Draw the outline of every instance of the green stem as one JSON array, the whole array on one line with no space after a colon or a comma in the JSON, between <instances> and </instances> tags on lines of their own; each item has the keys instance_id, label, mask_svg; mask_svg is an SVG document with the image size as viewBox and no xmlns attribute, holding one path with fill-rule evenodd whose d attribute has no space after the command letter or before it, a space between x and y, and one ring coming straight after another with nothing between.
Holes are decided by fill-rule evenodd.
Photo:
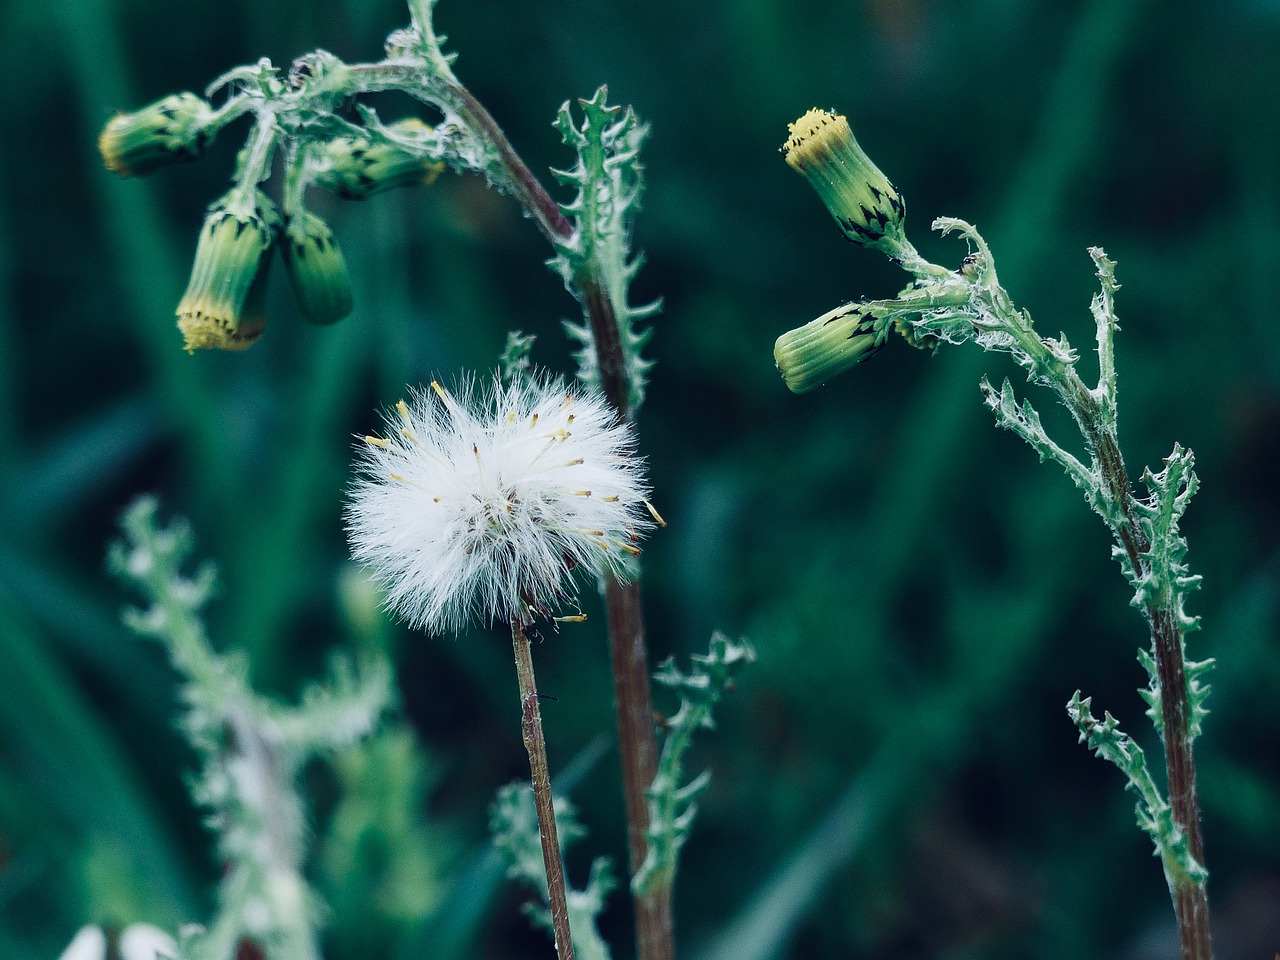
<instances>
[{"instance_id":1,"label":"green stem","mask_svg":"<svg viewBox=\"0 0 1280 960\"><path fill-rule=\"evenodd\" d=\"M259 183L268 176L273 155L277 133L275 111L269 107L261 107L259 111L256 124L250 139L241 155L235 177L242 202L247 205L246 212L252 212L256 208L255 195Z\"/></svg>"},{"instance_id":2,"label":"green stem","mask_svg":"<svg viewBox=\"0 0 1280 960\"><path fill-rule=\"evenodd\" d=\"M548 888L548 897L557 953L561 960L573 960L574 955L570 932L564 873L556 824L548 761L533 668L530 641L520 620L513 620L511 625L516 668L522 708L522 728L524 743L530 760L531 776L540 829L540 836Z\"/></svg>"},{"instance_id":3,"label":"green stem","mask_svg":"<svg viewBox=\"0 0 1280 960\"><path fill-rule=\"evenodd\" d=\"M285 168L281 204L282 212L287 219L303 211L303 202L306 185L305 178L305 171L309 146L298 141L291 140L286 143L284 150L284 162Z\"/></svg>"},{"instance_id":4,"label":"green stem","mask_svg":"<svg viewBox=\"0 0 1280 960\"><path fill-rule=\"evenodd\" d=\"M1017 310L995 277L988 249L973 229L962 224L970 240L978 244L988 272L985 279L970 284L972 311L966 319L978 329L1007 336L1011 342L993 348L1012 353L1028 370L1028 378L1053 390L1071 413L1085 440L1096 479L1086 484L1090 500L1103 517L1136 577L1151 577L1151 542L1138 520L1139 511L1117 437L1114 398L1113 314L1110 303L1110 271L1103 266L1101 250L1093 251L1103 280L1102 301L1095 301L1101 380L1097 391L1089 390L1076 371L1072 357L1037 335L1025 313ZM1159 684L1169 801L1176 830L1186 837L1188 853L1203 866L1203 842L1200 830L1191 727L1192 708L1186 670L1183 632L1176 605L1165 591L1143 595L1143 612L1148 622ZM1202 880L1179 870L1168 875L1184 960L1211 960L1207 896ZM940 289L963 280L959 274L925 261L910 246L900 263L922 282ZM938 222L946 229L959 222ZM1069 459L1061 458L1071 474Z\"/></svg>"}]
</instances>

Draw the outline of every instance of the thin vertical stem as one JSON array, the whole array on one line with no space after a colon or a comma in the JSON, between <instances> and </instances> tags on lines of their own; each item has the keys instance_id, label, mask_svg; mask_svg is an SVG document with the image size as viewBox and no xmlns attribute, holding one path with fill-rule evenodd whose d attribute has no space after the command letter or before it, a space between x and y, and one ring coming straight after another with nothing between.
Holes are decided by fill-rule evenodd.
<instances>
[{"instance_id":1,"label":"thin vertical stem","mask_svg":"<svg viewBox=\"0 0 1280 960\"><path fill-rule=\"evenodd\" d=\"M654 726L649 677L650 673L640 595L640 585L636 580L623 585L610 576L604 585L608 621L624 795L628 826L629 875L634 875L646 856L649 819L647 792L656 775L658 754ZM637 949L639 960L670 960L674 957L672 891L669 884L644 895L634 895Z\"/></svg>"},{"instance_id":2,"label":"thin vertical stem","mask_svg":"<svg viewBox=\"0 0 1280 960\"><path fill-rule=\"evenodd\" d=\"M649 820L646 794L656 772L657 744L653 727L648 657L638 583L623 585L610 577L605 584L628 833L631 874L645 857ZM515 150L491 114L450 71L441 74L442 86L428 93L418 78L398 65L381 64L348 67L366 90L397 88L430 102L445 99L474 131L496 149L505 186L554 248L573 236L573 224ZM604 395L621 420L631 419L629 383L614 306L598 276L589 274L574 278L575 292L583 304L594 339ZM642 897L633 895L639 960L670 960L674 956L671 890ZM420 31L429 20L430 4L425 0L411 0L411 11Z\"/></svg>"},{"instance_id":3,"label":"thin vertical stem","mask_svg":"<svg viewBox=\"0 0 1280 960\"><path fill-rule=\"evenodd\" d=\"M1164 748L1169 800L1175 824L1187 839L1189 854L1203 867L1204 858L1190 722L1192 713L1185 664L1183 634L1174 610L1148 600L1145 606L1160 685ZM1122 521L1109 523L1135 572L1150 568L1145 557L1152 546L1137 521L1137 509L1125 463L1112 424L1105 420L1103 409L1072 368L1050 381L1080 426L1093 459L1113 500L1122 509ZM1183 873L1173 878L1171 893L1178 928L1182 960L1212 960L1207 891L1204 885Z\"/></svg>"},{"instance_id":4,"label":"thin vertical stem","mask_svg":"<svg viewBox=\"0 0 1280 960\"><path fill-rule=\"evenodd\" d=\"M605 587L624 797L628 827L629 875L633 875L645 858L649 817L646 793L656 775L657 751L650 687L650 670L638 581L622 584L608 576ZM451 81L452 93L477 130L495 146L509 175L515 197L553 246L571 234L573 228L541 183L524 164L490 114L459 82ZM614 307L598 279L589 276L575 279L593 334L605 397L623 421L630 419L629 387ZM674 957L672 891L667 887L645 896L633 895L636 929L638 960L670 960Z\"/></svg>"},{"instance_id":5,"label":"thin vertical stem","mask_svg":"<svg viewBox=\"0 0 1280 960\"><path fill-rule=\"evenodd\" d=\"M574 956L570 933L564 874L554 810L549 768L533 668L530 643L520 620L513 620L511 625L516 667L522 708L522 728L524 743L530 760L531 776L540 830L540 836L548 888L548 900L553 926L556 949L560 960L573 960Z\"/></svg>"}]
</instances>

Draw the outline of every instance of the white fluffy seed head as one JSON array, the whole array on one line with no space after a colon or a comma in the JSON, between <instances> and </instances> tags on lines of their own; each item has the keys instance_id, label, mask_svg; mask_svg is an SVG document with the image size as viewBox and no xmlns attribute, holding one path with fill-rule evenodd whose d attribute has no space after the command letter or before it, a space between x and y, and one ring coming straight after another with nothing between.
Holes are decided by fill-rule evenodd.
<instances>
[{"instance_id":1,"label":"white fluffy seed head","mask_svg":"<svg viewBox=\"0 0 1280 960\"><path fill-rule=\"evenodd\" d=\"M496 378L478 386L468 379L453 394L434 383L386 414L386 438L365 437L347 509L347 528L354 558L368 566L386 591L386 604L414 627L455 633L472 620L491 623L554 610L569 598L573 569L622 574L639 537L652 526L647 516L642 461L635 456L633 433L600 398L581 394L560 381L528 375L506 385Z\"/></svg>"}]
</instances>

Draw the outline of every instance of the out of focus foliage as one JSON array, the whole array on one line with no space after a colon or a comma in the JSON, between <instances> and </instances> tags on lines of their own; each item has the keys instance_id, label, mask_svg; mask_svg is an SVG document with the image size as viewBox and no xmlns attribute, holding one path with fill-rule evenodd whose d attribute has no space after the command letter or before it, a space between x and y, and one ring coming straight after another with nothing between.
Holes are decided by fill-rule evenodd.
<instances>
[{"instance_id":1,"label":"out of focus foliage","mask_svg":"<svg viewBox=\"0 0 1280 960\"><path fill-rule=\"evenodd\" d=\"M681 863L676 909L684 957L1166 957L1177 949L1163 880L1114 772L1080 747L1062 704L1080 686L1124 722L1138 718L1144 627L1098 525L1069 483L992 425L977 392L978 375L1011 371L972 350L923 355L898 343L820 391L793 398L772 368L773 337L848 298L891 295L900 281L892 266L843 242L816 197L776 154L789 122L810 106L837 107L908 202L908 233L929 259L958 262L964 246L927 234L934 215L962 216L984 230L1007 288L1043 329L1090 341L1091 243L1117 260L1122 441L1135 473L1180 441L1195 450L1203 488L1182 525L1204 585L1189 611L1204 617L1189 653L1219 660L1198 760L1219 957L1268 956L1280 946L1280 611L1280 311L1274 295L1280 259L1280 5L1268 0L1157 4L1150 0L817 2L472 4L442 0L436 22L460 57L455 67L537 171L571 161L551 123L561 103L605 83L651 127L635 302L664 297L640 434L667 527L644 554L653 661L700 650L713 627L750 637L758 656L689 762L714 771ZM250 653L256 686L290 697L339 642L392 650L404 713L427 754L405 770L377 752L310 773L317 888L330 893L329 955L345 958L545 956L550 948L526 926L484 834L494 788L523 774L517 702L504 637L435 640L386 625L347 563L340 508L352 443L409 384L494 363L511 327L538 334L535 363L572 370L559 319L576 315L538 235L509 202L465 178L324 209L352 263L356 312L332 329L307 327L277 283L264 338L244 355L185 355L173 322L205 205L224 191L237 140L229 129L202 162L131 182L102 170L93 143L106 118L265 55L279 64L320 45L349 60L378 58L385 33L408 20L399 0L227 0L7 0L0 20L0 662L0 957L52 958L83 922L178 924L207 914L220 868L182 782L197 760L174 730L176 680L159 649L128 637L101 560L120 508L144 490L187 517L224 574L209 633ZM583 756L572 797L592 835L569 860L576 876L596 854L626 859L615 755L592 748L614 723L602 615L564 628L536 648L552 762ZM630 950L625 898L616 892L602 924L619 957ZM356 770L386 781L386 793L344 799ZM412 108L391 96L378 103L389 119ZM417 805L418 821L376 813Z\"/></svg>"}]
</instances>

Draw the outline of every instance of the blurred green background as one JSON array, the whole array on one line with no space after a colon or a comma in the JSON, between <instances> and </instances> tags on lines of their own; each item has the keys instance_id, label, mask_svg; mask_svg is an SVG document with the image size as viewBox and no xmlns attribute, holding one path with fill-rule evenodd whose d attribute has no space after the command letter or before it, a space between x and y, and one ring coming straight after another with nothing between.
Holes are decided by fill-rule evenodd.
<instances>
[{"instance_id":1,"label":"blurred green background","mask_svg":"<svg viewBox=\"0 0 1280 960\"><path fill-rule=\"evenodd\" d=\"M665 298L650 353L658 362L639 427L667 527L646 550L645 581L653 659L702 651L713 628L750 636L760 655L691 759L715 772L678 878L677 915L682 958L1173 957L1177 949L1164 881L1117 772L1079 747L1062 705L1080 687L1156 754L1135 688L1146 680L1133 655L1146 638L1100 524L1065 478L991 423L975 387L981 371L1021 381L1006 361L969 348L920 354L899 343L816 393L790 397L772 366L774 337L850 298L892 295L903 280L884 259L843 242L815 196L777 155L788 122L812 105L839 109L908 201L910 235L926 256L953 265L966 249L927 230L939 214L975 221L993 247L1004 283L1043 331L1092 346L1090 244L1119 261L1121 439L1135 476L1179 441L1195 449L1203 488L1185 519L1205 631L1192 637L1192 655L1220 658L1198 762L1219 958L1269 957L1280 948L1280 462L1280 5L1272 0L1156 4L1153 0L936 0L442 3L436 13L463 78L536 170L570 162L549 123L560 103L605 83L652 124L637 299ZM536 362L570 371L558 320L577 310L543 262L548 250L511 202L466 177L353 205L315 198L344 245L355 276L356 314L330 330L305 327L277 275L267 335L245 355L184 355L173 321L205 205L223 192L242 126L226 130L206 160L133 183L103 171L93 141L107 118L266 55L280 65L319 45L349 60L378 58L384 34L408 20L397 0L5 0L0 15L0 623L0 957L54 958L82 922L150 920L168 927L207 916L217 865L182 780L194 759L173 728L176 686L160 649L126 636L102 558L120 508L143 491L190 519L226 586L210 613L215 641L249 649L262 688L291 696L334 646L384 636L399 665L402 708L426 752L421 782L398 785L424 819L397 911L363 873L328 883L332 958L551 956L485 849L486 808L498 786L526 772L506 638L431 639L351 617L341 507L352 442L408 384L491 365L511 327L538 334ZM537 648L552 763L576 768L573 796L593 834L569 865L580 884L590 854L625 855L602 615ZM326 845L340 780L392 789L356 764L310 775L318 846ZM620 959L631 954L627 905L617 893L603 922ZM1040 396L1041 412L1064 440L1070 428ZM386 117L412 106L386 97Z\"/></svg>"}]
</instances>

